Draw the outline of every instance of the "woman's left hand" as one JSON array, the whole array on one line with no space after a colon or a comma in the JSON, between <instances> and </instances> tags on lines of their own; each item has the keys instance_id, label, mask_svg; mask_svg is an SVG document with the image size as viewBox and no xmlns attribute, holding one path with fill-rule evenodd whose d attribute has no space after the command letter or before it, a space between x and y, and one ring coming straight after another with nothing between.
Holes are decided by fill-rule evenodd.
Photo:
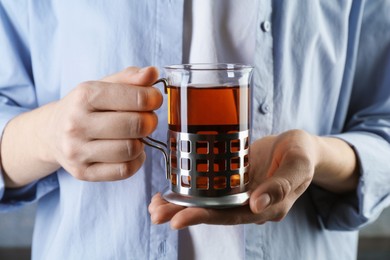
<instances>
[{"instance_id":1,"label":"woman's left hand","mask_svg":"<svg viewBox=\"0 0 390 260\"><path fill-rule=\"evenodd\" d=\"M156 194L152 199L149 209L153 223L159 224L171 221L172 228L181 229L189 226L203 223L208 224L232 225L250 223L262 224L268 221L280 221L285 217L295 202L313 181L317 184L326 188L330 187L335 192L342 192L354 189L357 183L356 160L354 152L344 141L333 138L324 138L312 135L300 130L291 130L276 136L269 136L259 139L251 145L249 162L250 166L250 196L248 205L226 209L216 209L179 206L168 202L162 198L161 194ZM343 156L338 158L338 154L342 152ZM343 163L338 162L342 159Z\"/></svg>"}]
</instances>

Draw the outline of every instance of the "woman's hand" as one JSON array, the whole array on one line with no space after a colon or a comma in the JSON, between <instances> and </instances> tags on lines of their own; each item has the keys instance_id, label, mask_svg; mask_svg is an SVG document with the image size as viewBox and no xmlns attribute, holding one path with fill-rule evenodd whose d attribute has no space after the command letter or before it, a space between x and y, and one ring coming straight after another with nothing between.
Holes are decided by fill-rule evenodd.
<instances>
[{"instance_id":1,"label":"woman's hand","mask_svg":"<svg viewBox=\"0 0 390 260\"><path fill-rule=\"evenodd\" d=\"M148 135L153 132L157 125L157 116L153 111L159 108L162 103L162 95L159 90L150 86L158 79L158 70L153 67L143 68L130 67L125 70L114 75L109 76L100 81L89 81L80 84L66 96L60 100L19 116L12 120L6 128L2 144L2 161L6 175L6 183L8 187L16 187L21 186L51 173L60 167L64 168L77 179L91 181L107 181L124 179L135 173L143 163L145 159L144 146L139 139ZM21 164L19 158L25 158ZM24 169L29 169L28 175Z\"/></svg>"},{"instance_id":2,"label":"woman's hand","mask_svg":"<svg viewBox=\"0 0 390 260\"><path fill-rule=\"evenodd\" d=\"M154 196L149 207L152 221L158 224L170 221L173 228L179 229L200 223L230 225L248 223L262 224L268 221L279 221L283 219L296 201L312 182L326 187L335 192L346 192L354 189L357 183L356 160L353 150L343 141L333 138L323 138L311 135L301 130L291 130L277 136L268 136L258 140L250 146L250 197L248 206L226 209L187 208L169 203L162 198L160 194Z\"/></svg>"}]
</instances>

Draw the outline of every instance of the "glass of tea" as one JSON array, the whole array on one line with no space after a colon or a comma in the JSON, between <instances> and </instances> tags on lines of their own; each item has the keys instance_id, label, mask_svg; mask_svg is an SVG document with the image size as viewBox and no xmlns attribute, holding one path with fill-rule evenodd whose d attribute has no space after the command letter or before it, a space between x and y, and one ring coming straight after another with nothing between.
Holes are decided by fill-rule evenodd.
<instances>
[{"instance_id":1,"label":"glass of tea","mask_svg":"<svg viewBox=\"0 0 390 260\"><path fill-rule=\"evenodd\" d=\"M211 207L232 207L242 205L248 202L249 166L250 122L250 80L253 68L247 65L235 64L183 64L164 67L166 77L159 80L155 83L163 82L165 88L165 92L168 96L168 137L166 143L147 137L141 141L162 151L165 157L167 178L170 183L170 190L163 195L167 201L184 206Z\"/></svg>"}]
</instances>

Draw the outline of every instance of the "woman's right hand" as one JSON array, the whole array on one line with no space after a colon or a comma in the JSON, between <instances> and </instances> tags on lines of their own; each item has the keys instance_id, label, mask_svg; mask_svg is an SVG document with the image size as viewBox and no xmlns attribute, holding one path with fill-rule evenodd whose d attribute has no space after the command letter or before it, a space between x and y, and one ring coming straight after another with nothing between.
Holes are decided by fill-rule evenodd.
<instances>
[{"instance_id":1,"label":"woman's right hand","mask_svg":"<svg viewBox=\"0 0 390 260\"><path fill-rule=\"evenodd\" d=\"M31 137L35 140L38 163L43 164L41 168L44 172L37 173L39 176L26 176L20 179L17 173L18 165L7 155L7 146L2 148L3 157L2 162L11 186L21 186L50 173L56 168L63 167L77 179L89 181L110 181L124 179L133 175L141 166L145 160L144 145L139 139L145 137L153 132L157 125L157 116L153 111L160 107L163 101L161 91L151 86L158 79L158 70L152 66L142 69L135 67L130 67L125 70L105 78L100 81L89 81L80 84L61 100L54 102L33 111L17 117L10 122L6 129L5 136L8 140L7 131L11 136L12 127L21 126L16 121L21 121L27 116L25 122L34 122L31 117L42 115L47 120L39 127L32 126L34 133ZM43 120L37 120L38 124ZM25 169L30 165L24 165Z\"/></svg>"}]
</instances>

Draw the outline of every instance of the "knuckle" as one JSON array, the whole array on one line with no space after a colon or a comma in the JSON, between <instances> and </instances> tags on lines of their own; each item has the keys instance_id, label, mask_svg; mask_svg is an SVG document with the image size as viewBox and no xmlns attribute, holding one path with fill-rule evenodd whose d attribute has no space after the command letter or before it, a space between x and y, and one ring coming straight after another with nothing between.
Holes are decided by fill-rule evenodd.
<instances>
[{"instance_id":1,"label":"knuckle","mask_svg":"<svg viewBox=\"0 0 390 260\"><path fill-rule=\"evenodd\" d=\"M157 109L161 106L163 102L163 98L162 94L159 89L152 87L148 88L147 88L149 100L149 104L148 104L150 109Z\"/></svg>"},{"instance_id":2,"label":"knuckle","mask_svg":"<svg viewBox=\"0 0 390 260\"><path fill-rule=\"evenodd\" d=\"M132 119L131 121L131 125L130 127L133 134L137 136L146 136L152 132L155 128L157 125L157 116L152 113L136 113Z\"/></svg>"},{"instance_id":3,"label":"knuckle","mask_svg":"<svg viewBox=\"0 0 390 260\"><path fill-rule=\"evenodd\" d=\"M121 163L118 170L119 176L120 179L124 179L129 177L133 175L134 173L133 167L131 167L129 163Z\"/></svg>"},{"instance_id":4,"label":"knuckle","mask_svg":"<svg viewBox=\"0 0 390 260\"><path fill-rule=\"evenodd\" d=\"M87 154L82 147L78 144L74 142L67 141L63 141L61 147L62 156L65 161L76 168L77 167L82 166L87 164L88 158Z\"/></svg>"},{"instance_id":5,"label":"knuckle","mask_svg":"<svg viewBox=\"0 0 390 260\"><path fill-rule=\"evenodd\" d=\"M308 188L310 184L312 179L310 178L312 177L306 177L302 184L298 186L295 190L295 194L299 196L300 195Z\"/></svg>"},{"instance_id":6,"label":"knuckle","mask_svg":"<svg viewBox=\"0 0 390 260\"><path fill-rule=\"evenodd\" d=\"M93 106L94 100L99 99L100 95L101 97L101 87L100 89L97 83L98 82L90 81L87 81L80 83L76 89L74 94L75 96L74 100L75 100L76 105L81 106L86 106L86 105L93 108Z\"/></svg>"},{"instance_id":7,"label":"knuckle","mask_svg":"<svg viewBox=\"0 0 390 260\"><path fill-rule=\"evenodd\" d=\"M139 71L140 68L133 66L128 66L130 67L126 67L124 70L124 73L129 74L133 74Z\"/></svg>"},{"instance_id":8,"label":"knuckle","mask_svg":"<svg viewBox=\"0 0 390 260\"><path fill-rule=\"evenodd\" d=\"M141 110L147 110L149 107L149 103L148 105L149 99L149 93L148 88L140 88L137 92L136 97L136 101L137 107Z\"/></svg>"},{"instance_id":9,"label":"knuckle","mask_svg":"<svg viewBox=\"0 0 390 260\"><path fill-rule=\"evenodd\" d=\"M156 88L152 87L142 87L137 90L136 97L136 102L138 109L145 111L150 111L158 108L162 105L163 99L161 92Z\"/></svg>"},{"instance_id":10,"label":"knuckle","mask_svg":"<svg viewBox=\"0 0 390 260\"><path fill-rule=\"evenodd\" d=\"M145 131L144 126L145 123L144 122L142 115L139 113L138 113L133 117L132 124L132 133L133 131L136 136L143 136Z\"/></svg>"},{"instance_id":11,"label":"knuckle","mask_svg":"<svg viewBox=\"0 0 390 260\"><path fill-rule=\"evenodd\" d=\"M289 136L290 138L299 139L305 139L310 138L310 134L303 130L299 129L294 129L287 131L285 134Z\"/></svg>"},{"instance_id":12,"label":"knuckle","mask_svg":"<svg viewBox=\"0 0 390 260\"><path fill-rule=\"evenodd\" d=\"M62 149L63 154L66 160L68 161L75 162L79 157L79 149L77 149L77 147L70 142L63 142Z\"/></svg>"},{"instance_id":13,"label":"knuckle","mask_svg":"<svg viewBox=\"0 0 390 260\"><path fill-rule=\"evenodd\" d=\"M64 121L63 130L65 134L66 137L70 137L70 138L79 136L81 134L82 130L81 124L80 121L76 115L71 115L65 120Z\"/></svg>"},{"instance_id":14,"label":"knuckle","mask_svg":"<svg viewBox=\"0 0 390 260\"><path fill-rule=\"evenodd\" d=\"M86 81L79 83L75 89L76 92L82 94L80 93L85 93L85 91L87 91L91 86L95 82L91 81Z\"/></svg>"},{"instance_id":15,"label":"knuckle","mask_svg":"<svg viewBox=\"0 0 390 260\"><path fill-rule=\"evenodd\" d=\"M141 147L140 142L137 140L126 140L126 151L129 159L133 159L134 158L138 155L139 155L142 150Z\"/></svg>"},{"instance_id":16,"label":"knuckle","mask_svg":"<svg viewBox=\"0 0 390 260\"><path fill-rule=\"evenodd\" d=\"M150 122L151 124L149 132L153 132L157 127L158 123L158 118L157 114L153 112L154 113L149 113L150 118Z\"/></svg>"},{"instance_id":17,"label":"knuckle","mask_svg":"<svg viewBox=\"0 0 390 260\"><path fill-rule=\"evenodd\" d=\"M299 149L291 148L286 151L285 162L285 164L289 166L290 168L298 170L304 172L308 172L314 171L314 163L312 159L311 158L310 154L301 149Z\"/></svg>"},{"instance_id":18,"label":"knuckle","mask_svg":"<svg viewBox=\"0 0 390 260\"><path fill-rule=\"evenodd\" d=\"M92 89L93 84L91 81L87 81L79 84L74 91L74 94L76 103L81 103L86 101L89 93L91 92L91 87Z\"/></svg>"},{"instance_id":19,"label":"knuckle","mask_svg":"<svg viewBox=\"0 0 390 260\"><path fill-rule=\"evenodd\" d=\"M88 180L86 173L86 172L85 168L81 167L75 167L71 172L73 177L74 177L79 180L86 181Z\"/></svg>"},{"instance_id":20,"label":"knuckle","mask_svg":"<svg viewBox=\"0 0 390 260\"><path fill-rule=\"evenodd\" d=\"M284 157L287 163L288 163L292 166L299 167L303 167L310 168L314 167L312 151L311 145L312 141L312 136L308 133L302 130L294 129L296 130L291 130L285 133L288 138L283 138L284 142L288 142L286 144L285 153Z\"/></svg>"},{"instance_id":21,"label":"knuckle","mask_svg":"<svg viewBox=\"0 0 390 260\"><path fill-rule=\"evenodd\" d=\"M292 187L292 186L291 182L287 179L283 178L276 178L275 180L277 184L276 188L273 193L273 203L276 203L284 200L291 191Z\"/></svg>"},{"instance_id":22,"label":"knuckle","mask_svg":"<svg viewBox=\"0 0 390 260\"><path fill-rule=\"evenodd\" d=\"M306 132L300 129L291 129L293 130L289 130L288 133L292 135L296 135L298 136L307 134L306 133Z\"/></svg>"},{"instance_id":23,"label":"knuckle","mask_svg":"<svg viewBox=\"0 0 390 260\"><path fill-rule=\"evenodd\" d=\"M304 149L300 149L302 148L296 146L292 146L285 150L285 156L286 160L290 163L298 162L302 163L306 163L310 162L309 158L310 158L308 154L306 153Z\"/></svg>"}]
</instances>

